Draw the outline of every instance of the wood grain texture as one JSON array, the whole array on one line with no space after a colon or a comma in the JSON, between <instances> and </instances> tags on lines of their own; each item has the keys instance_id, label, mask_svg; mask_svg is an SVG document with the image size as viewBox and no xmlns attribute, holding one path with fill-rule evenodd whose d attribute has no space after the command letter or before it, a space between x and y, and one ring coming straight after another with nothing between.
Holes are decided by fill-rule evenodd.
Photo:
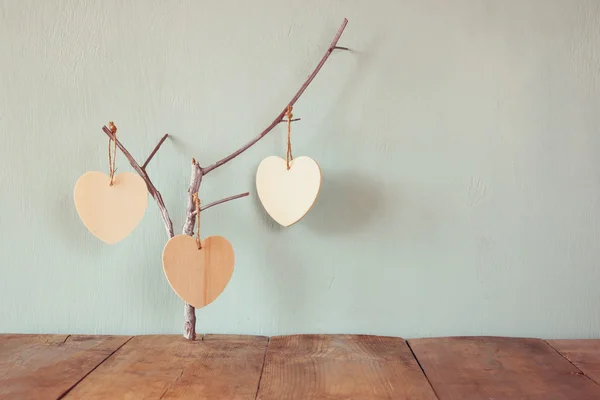
<instances>
[{"instance_id":1,"label":"wood grain texture","mask_svg":"<svg viewBox=\"0 0 600 400\"><path fill-rule=\"evenodd\" d=\"M76 183L74 190L74 201L77 213L88 230L98 238L108 244L113 244L119 242L131 233L142 220L148 205L148 196L146 183L139 175L129 172L122 173L115 176L113 186L109 185L110 177L102 172L91 171L82 175Z\"/></svg>"},{"instance_id":2,"label":"wood grain texture","mask_svg":"<svg viewBox=\"0 0 600 400\"><path fill-rule=\"evenodd\" d=\"M436 400L435 395L403 339L399 338L356 335L296 335L272 338L269 344L257 399L265 400L308 399L386 399Z\"/></svg>"},{"instance_id":3,"label":"wood grain texture","mask_svg":"<svg viewBox=\"0 0 600 400\"><path fill-rule=\"evenodd\" d=\"M139 336L135 337L92 373L66 396L67 399L170 399L234 399L239 400L254 399L258 386L268 338L264 337L249 336L209 335L205 336L202 341L189 341L178 335L161 335L159 336Z\"/></svg>"},{"instance_id":4,"label":"wood grain texture","mask_svg":"<svg viewBox=\"0 0 600 400\"><path fill-rule=\"evenodd\" d=\"M287 169L286 160L276 156L271 156L264 159L260 164L257 170L256 179L257 192L260 200L268 214L281 225L287 227L292 225L304 217L314 205L318 197L322 181L321 170L318 164L312 158L304 156L293 159L290 163L290 170Z\"/></svg>"},{"instance_id":5,"label":"wood grain texture","mask_svg":"<svg viewBox=\"0 0 600 400\"><path fill-rule=\"evenodd\" d=\"M600 340L588 339L590 340L548 340L547 343L578 368L587 376L598 384L600 384Z\"/></svg>"},{"instance_id":6,"label":"wood grain texture","mask_svg":"<svg viewBox=\"0 0 600 400\"><path fill-rule=\"evenodd\" d=\"M62 395L88 374L127 341L131 337L117 336L38 335L0 335L0 399L13 399L17 400L38 399L55 399Z\"/></svg>"},{"instance_id":7,"label":"wood grain texture","mask_svg":"<svg viewBox=\"0 0 600 400\"><path fill-rule=\"evenodd\" d=\"M186 235L177 235L168 241L163 251L163 268L170 285L183 301L197 308L203 307L214 301L224 290L232 276L235 262L234 249L228 240L220 236L211 236L201 241L201 249L198 249L196 238Z\"/></svg>"},{"instance_id":8,"label":"wood grain texture","mask_svg":"<svg viewBox=\"0 0 600 400\"><path fill-rule=\"evenodd\" d=\"M456 337L448 338L414 339L408 342L440 400L518 399L523 400L600 400L600 387L584 375L546 343L537 339L483 337Z\"/></svg>"}]
</instances>

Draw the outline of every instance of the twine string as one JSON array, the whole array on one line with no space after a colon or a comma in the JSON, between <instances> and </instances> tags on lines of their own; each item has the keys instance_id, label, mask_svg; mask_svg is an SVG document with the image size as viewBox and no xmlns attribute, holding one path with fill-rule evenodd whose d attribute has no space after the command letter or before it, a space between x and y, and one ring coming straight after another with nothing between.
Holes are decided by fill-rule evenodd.
<instances>
[{"instance_id":1,"label":"twine string","mask_svg":"<svg viewBox=\"0 0 600 400\"><path fill-rule=\"evenodd\" d=\"M109 138L108 147L108 159L109 167L110 181L109 186L112 186L114 182L114 176L116 169L115 170L116 154L117 154L116 149L116 140L117 128L112 121L108 123L108 127L115 139ZM112 149L111 148L111 143L113 144Z\"/></svg>"},{"instance_id":2,"label":"twine string","mask_svg":"<svg viewBox=\"0 0 600 400\"><path fill-rule=\"evenodd\" d=\"M293 159L291 143L291 121L293 117L292 111L293 107L290 105L287 109L286 115L287 119L287 141L286 162L287 170L291 169L290 168L290 163Z\"/></svg>"}]
</instances>

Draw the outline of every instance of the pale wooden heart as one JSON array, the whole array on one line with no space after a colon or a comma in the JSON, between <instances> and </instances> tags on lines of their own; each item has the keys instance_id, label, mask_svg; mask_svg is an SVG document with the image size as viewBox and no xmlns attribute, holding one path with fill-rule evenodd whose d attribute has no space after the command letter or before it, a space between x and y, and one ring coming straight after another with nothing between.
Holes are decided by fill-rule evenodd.
<instances>
[{"instance_id":1,"label":"pale wooden heart","mask_svg":"<svg viewBox=\"0 0 600 400\"><path fill-rule=\"evenodd\" d=\"M92 171L86 173L79 178L74 189L74 201L77 212L82 221L89 231L101 240L109 244L117 243L131 233L139 223L143 217L148 205L147 187L143 179L137 174L126 172L116 175L113 180L113 186L109 185L111 178L102 172Z\"/></svg>"},{"instance_id":2,"label":"pale wooden heart","mask_svg":"<svg viewBox=\"0 0 600 400\"><path fill-rule=\"evenodd\" d=\"M214 301L223 291L231 278L234 268L234 252L231 244L224 237L218 236L208 237L201 241L201 249L198 249L195 237L185 235L176 235L168 241L163 251L163 269L171 287L183 301L197 308L203 307Z\"/></svg>"},{"instance_id":3,"label":"pale wooden heart","mask_svg":"<svg viewBox=\"0 0 600 400\"><path fill-rule=\"evenodd\" d=\"M322 180L320 166L310 157L303 156L293 159L290 163L290 170L287 169L286 160L276 156L272 156L264 159L259 165L256 176L256 185L259 198L265 209L272 218L281 225L286 227L295 223L305 216L317 200Z\"/></svg>"}]
</instances>

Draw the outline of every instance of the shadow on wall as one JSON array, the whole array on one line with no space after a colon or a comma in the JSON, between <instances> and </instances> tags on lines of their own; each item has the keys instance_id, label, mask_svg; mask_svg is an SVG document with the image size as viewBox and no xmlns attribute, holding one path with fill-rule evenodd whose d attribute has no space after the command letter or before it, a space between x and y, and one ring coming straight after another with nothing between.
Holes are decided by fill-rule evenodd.
<instances>
[{"instance_id":1,"label":"shadow on wall","mask_svg":"<svg viewBox=\"0 0 600 400\"><path fill-rule=\"evenodd\" d=\"M310 229L322 234L354 234L357 230L364 229L371 221L384 214L384 196L380 185L363 175L347 172L342 175L333 175L323 171L323 180L319 197L311 210L303 219L303 224Z\"/></svg>"},{"instance_id":2,"label":"shadow on wall","mask_svg":"<svg viewBox=\"0 0 600 400\"><path fill-rule=\"evenodd\" d=\"M322 172L323 180L319 197L313 208L305 217L302 223L313 231L323 234L331 234L342 235L355 234L356 230L363 229L384 213L386 197L383 187L380 183L373 180L373 176L356 170L356 153L365 151L361 144L370 128L363 118L365 96L370 94L373 83L366 78L373 76L374 62L383 55L382 49L385 44L384 37L374 36L365 41L359 48L352 48L350 53L354 63L353 70L348 76L341 91L331 103L332 107L323 115L327 115L320 129L323 133L318 138L319 143L316 147L322 155L343 154L344 157L336 158L336 171L330 171L325 167ZM339 54L340 58L348 55Z\"/></svg>"},{"instance_id":3,"label":"shadow on wall","mask_svg":"<svg viewBox=\"0 0 600 400\"><path fill-rule=\"evenodd\" d=\"M257 214L261 216L260 220L261 224L265 227L271 232L281 232L286 229L270 217L263 206L259 198L258 194L256 190L256 182L254 174L251 179L251 186L253 190L249 196L252 203L254 209Z\"/></svg>"},{"instance_id":4,"label":"shadow on wall","mask_svg":"<svg viewBox=\"0 0 600 400\"><path fill-rule=\"evenodd\" d=\"M333 174L323 171L321 189L318 199L306 216L297 223L305 226L309 229L321 234L353 234L356 230L365 228L371 221L385 214L385 195L380 184L371 180L366 176L355 173ZM271 232L281 232L287 228L280 225L269 216L260 201L258 195L252 195L251 199L254 209L261 217L261 223Z\"/></svg>"}]
</instances>

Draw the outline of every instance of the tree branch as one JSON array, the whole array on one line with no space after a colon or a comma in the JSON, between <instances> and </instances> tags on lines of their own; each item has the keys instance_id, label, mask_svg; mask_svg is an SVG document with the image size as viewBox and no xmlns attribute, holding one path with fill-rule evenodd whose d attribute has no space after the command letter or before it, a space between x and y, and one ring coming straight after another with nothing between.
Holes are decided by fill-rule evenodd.
<instances>
[{"instance_id":1,"label":"tree branch","mask_svg":"<svg viewBox=\"0 0 600 400\"><path fill-rule=\"evenodd\" d=\"M169 134L165 134L161 139L154 149L148 157L144 163L141 168L144 170L145 170L148 164L157 152L158 151L160 147L167 138Z\"/></svg>"},{"instance_id":2,"label":"tree branch","mask_svg":"<svg viewBox=\"0 0 600 400\"><path fill-rule=\"evenodd\" d=\"M345 19L320 62L291 100L269 126L256 137L241 148L224 158L205 168L200 167L196 160L192 160L192 171L187 196L186 220L182 230L184 235L193 235L195 220L195 205L193 199L193 194L198 192L204 175L208 173L238 156L257 142L281 122L285 122L284 117L289 106L293 106L314 79L333 51L337 49L348 50L344 47L338 47L337 44L349 20ZM146 167L168 136L164 135L142 166L139 165L127 150L116 138L108 128L104 125L103 130L109 138L113 139L135 170L145 181L149 192L155 199L160 210L168 233L170 237L174 236L172 223L161 195L153 184L145 170ZM191 305L186 303L184 309L184 338L195 341L196 335L196 321L195 308ZM233 196L209 204L199 209L202 211L219 204L249 195L248 192ZM301 119L295 118L292 123Z\"/></svg>"},{"instance_id":3,"label":"tree branch","mask_svg":"<svg viewBox=\"0 0 600 400\"><path fill-rule=\"evenodd\" d=\"M237 195L232 196L213 202L205 206L200 208L200 212L202 212L212 207L229 201L248 196L250 194L249 192L245 192Z\"/></svg>"},{"instance_id":4,"label":"tree branch","mask_svg":"<svg viewBox=\"0 0 600 400\"><path fill-rule=\"evenodd\" d=\"M190 235L190 236L194 234L195 218L195 203L193 197L194 193L198 193L202 180L203 176L201 168L198 163L194 160L192 160L191 171L191 175L190 182L187 193L187 197L186 218L182 231L183 235Z\"/></svg>"},{"instance_id":5,"label":"tree branch","mask_svg":"<svg viewBox=\"0 0 600 400\"><path fill-rule=\"evenodd\" d=\"M155 200L160 210L167 233L170 237L174 237L173 225L161 195L154 185L146 172L137 162L129 152L113 134L110 129L105 126L101 129L105 132L110 139L114 140L117 146L128 160L133 168L142 178L146 183L148 191Z\"/></svg>"},{"instance_id":6,"label":"tree branch","mask_svg":"<svg viewBox=\"0 0 600 400\"><path fill-rule=\"evenodd\" d=\"M256 137L250 141L241 148L224 158L209 166L201 169L204 175L235 158L257 142L267 134L282 121L289 106L293 106L314 79L331 54L336 48L339 40L349 20L345 19L344 20L323 57L312 73L289 102L271 124Z\"/></svg>"}]
</instances>

